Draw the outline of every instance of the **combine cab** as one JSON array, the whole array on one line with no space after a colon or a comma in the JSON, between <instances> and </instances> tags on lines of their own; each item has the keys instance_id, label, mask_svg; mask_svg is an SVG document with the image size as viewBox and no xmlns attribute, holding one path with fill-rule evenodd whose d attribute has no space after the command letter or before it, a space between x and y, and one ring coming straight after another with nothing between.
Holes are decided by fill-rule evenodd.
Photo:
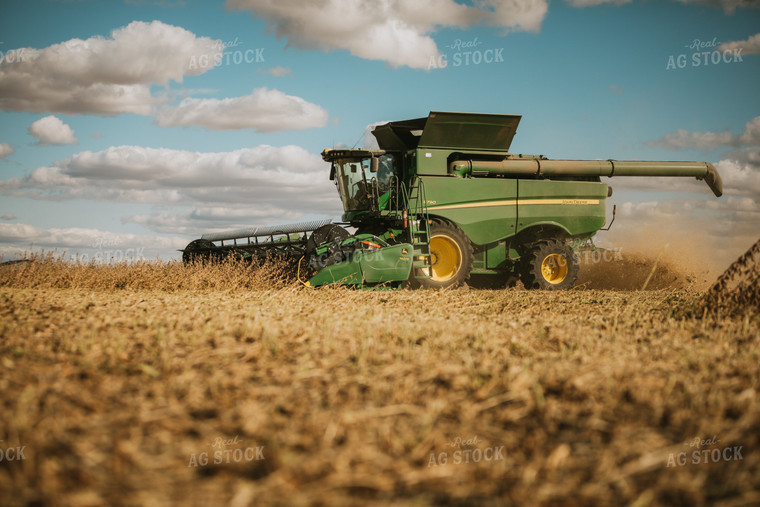
<instances>
[{"instance_id":1,"label":"combine cab","mask_svg":"<svg viewBox=\"0 0 760 507\"><path fill-rule=\"evenodd\" d=\"M589 239L606 224L606 201L613 191L600 177L635 176L684 176L704 180L716 196L722 195L722 182L716 169L710 163L595 160L551 160L541 155L510 154L509 149L521 116L464 113L432 112L428 117L384 124L373 128L380 150L325 149L321 157L330 164L330 179L335 182L344 210L341 223L315 222L210 234L190 243L183 253L183 260L232 256L239 258L280 256L297 261L299 271L311 271L310 285L340 283L358 287L382 285L398 286L405 281L414 286L442 288L463 284L473 276L505 284L520 278L526 288L567 289L575 284L579 264L571 246Z\"/></svg>"}]
</instances>

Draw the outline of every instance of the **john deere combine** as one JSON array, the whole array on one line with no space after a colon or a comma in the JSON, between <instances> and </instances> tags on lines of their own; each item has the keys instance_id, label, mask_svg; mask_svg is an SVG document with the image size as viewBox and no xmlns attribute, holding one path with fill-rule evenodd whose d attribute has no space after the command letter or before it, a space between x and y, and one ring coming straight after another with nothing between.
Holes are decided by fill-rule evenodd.
<instances>
[{"instance_id":1,"label":"john deere combine","mask_svg":"<svg viewBox=\"0 0 760 507\"><path fill-rule=\"evenodd\" d=\"M335 183L344 208L341 224L326 221L255 228L210 234L190 243L183 252L183 261L224 257L253 258L279 257L293 260L301 274L308 273L310 286L338 283L360 287L382 285L395 287L407 281L412 286L442 288L461 284L472 276L504 282L520 278L526 288L565 289L572 287L578 275L578 262L571 245L590 238L606 224L606 201L613 191L600 177L635 176L679 176L703 179L716 196L722 196L722 179L710 163L597 160L551 160L541 155L521 155L508 152L521 116L431 111L428 117L383 124L372 129L380 150L325 149L321 157L331 164L329 176Z\"/></svg>"}]
</instances>

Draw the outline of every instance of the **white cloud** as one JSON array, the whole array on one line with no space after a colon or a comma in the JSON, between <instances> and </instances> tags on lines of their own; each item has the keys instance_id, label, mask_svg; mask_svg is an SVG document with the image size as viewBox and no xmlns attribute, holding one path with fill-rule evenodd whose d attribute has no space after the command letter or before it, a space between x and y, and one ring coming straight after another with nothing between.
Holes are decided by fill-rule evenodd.
<instances>
[{"instance_id":1,"label":"white cloud","mask_svg":"<svg viewBox=\"0 0 760 507\"><path fill-rule=\"evenodd\" d=\"M142 224L162 232L178 225L177 234L199 229L257 225L253 220L265 219L270 223L283 222L311 213L333 216L341 214L340 201L333 183L328 179L329 167L319 156L293 145L280 147L263 145L229 152L205 153L134 146L115 146L99 152L84 151L46 167L37 168L23 177L0 180L0 194L48 200L85 199L110 202L146 203L163 207L159 212L148 217L131 217L129 221ZM196 207L195 213L167 210L172 207ZM229 212L229 220L223 216Z\"/></svg>"},{"instance_id":2,"label":"white cloud","mask_svg":"<svg viewBox=\"0 0 760 507\"><path fill-rule=\"evenodd\" d=\"M73 39L41 49L24 48L20 50L22 57L13 62L0 64L0 109L20 111L53 112L68 114L93 114L111 116L126 113L149 115L155 105L164 99L150 95L150 86L156 84L166 85L170 81L181 82L185 76L201 74L213 68L214 58L223 53L222 41L196 36L185 29L155 21L150 23L135 21L126 26L112 31L110 38L96 36L85 40ZM207 65L189 66L191 59L206 55Z\"/></svg>"},{"instance_id":3,"label":"white cloud","mask_svg":"<svg viewBox=\"0 0 760 507\"><path fill-rule=\"evenodd\" d=\"M746 40L725 42L719 45L718 50L723 51L729 50L731 51L741 49L741 53L745 55L760 53L760 33L751 36Z\"/></svg>"},{"instance_id":4,"label":"white cloud","mask_svg":"<svg viewBox=\"0 0 760 507\"><path fill-rule=\"evenodd\" d=\"M75 138L74 133L70 126L64 123L56 116L51 115L42 118L34 122L28 129L29 133L33 136L38 139L38 144L43 145L57 144L68 145L77 144L78 140Z\"/></svg>"},{"instance_id":5,"label":"white cloud","mask_svg":"<svg viewBox=\"0 0 760 507\"><path fill-rule=\"evenodd\" d=\"M413 2L402 0L322 0L318 2L304 2L300 0L226 0L227 9L248 11L267 22L269 30L275 32L278 37L288 39L288 44L304 49L321 49L325 51L346 50L353 55L364 59L384 61L393 67L405 66L417 69L425 69L441 55L431 35L443 28L465 29L474 26L491 26L502 28L502 32L522 31L539 32L548 11L549 0L473 0L471 5L461 1L449 0L424 0ZM757 0L679 0L684 3L697 3L722 7L728 14L740 7L757 7ZM620 5L629 3L633 0L565 0L569 5L580 8L607 4Z\"/></svg>"},{"instance_id":6,"label":"white cloud","mask_svg":"<svg viewBox=\"0 0 760 507\"><path fill-rule=\"evenodd\" d=\"M248 96L220 99L210 99L185 98L176 106L164 106L159 109L156 120L159 125L167 127L198 125L211 130L223 130L252 128L260 132L270 132L282 130L295 130L322 127L327 123L328 114L326 110L299 97L288 95L278 90L270 90L266 88L254 89Z\"/></svg>"},{"instance_id":7,"label":"white cloud","mask_svg":"<svg viewBox=\"0 0 760 507\"><path fill-rule=\"evenodd\" d=\"M187 238L176 236L169 237L152 235L141 235L129 233L117 233L95 229L71 227L65 228L43 228L27 224L0 224L0 252L6 261L8 257L22 257L25 252L42 250L49 251L53 249L70 257L74 257L85 260L116 261L134 261L155 259L158 254L164 258L177 256L177 251L188 244Z\"/></svg>"},{"instance_id":8,"label":"white cloud","mask_svg":"<svg viewBox=\"0 0 760 507\"><path fill-rule=\"evenodd\" d=\"M318 106L276 90L258 89L248 96L218 99L186 98L176 105L170 105L176 96L170 91L155 95L151 94L151 86L183 82L184 77L201 75L222 62L224 51L223 41L197 36L188 30L156 21L150 23L135 21L126 26L112 31L110 38L96 36L85 40L73 39L41 49L23 48L13 53L20 55L9 64L7 60L0 65L0 109L5 110L112 116L128 113L151 116L158 113L157 124L167 126L200 125L214 130L253 128L263 132L325 126L328 112ZM40 140L42 144L72 144L73 132L66 142ZM272 68L273 75L284 75L288 69Z\"/></svg>"},{"instance_id":9,"label":"white cloud","mask_svg":"<svg viewBox=\"0 0 760 507\"><path fill-rule=\"evenodd\" d=\"M247 227L288 223L299 221L307 212L300 207L294 205L289 208L282 208L272 205L255 205L231 204L227 206L201 206L190 209L165 210L154 213L127 216L122 218L122 223L136 223L158 233L182 234L198 238L202 233L237 229ZM326 217L338 215L328 212L320 214ZM333 197L337 200L337 195Z\"/></svg>"},{"instance_id":10,"label":"white cloud","mask_svg":"<svg viewBox=\"0 0 760 507\"><path fill-rule=\"evenodd\" d=\"M737 137L729 131L719 132L720 133L707 132L703 133L699 132L691 132L684 129L679 129L675 132L667 134L659 140L648 143L649 146L656 147L663 147L669 149L675 150L694 147L704 149L711 150L721 146L733 146Z\"/></svg>"},{"instance_id":11,"label":"white cloud","mask_svg":"<svg viewBox=\"0 0 760 507\"><path fill-rule=\"evenodd\" d=\"M129 244L135 246L148 246L157 241L161 247L180 247L186 245L186 240L182 238L171 238L131 234L132 233L116 233L86 228L53 228L47 229L25 224L0 224L0 243L15 243L21 241L33 242L37 246L100 248L105 245L112 246L120 246Z\"/></svg>"},{"instance_id":12,"label":"white cloud","mask_svg":"<svg viewBox=\"0 0 760 507\"><path fill-rule=\"evenodd\" d=\"M747 147L731 151L725 154L725 158L737 161L741 163L747 164L759 170L760 170L760 146L755 146L753 147Z\"/></svg>"},{"instance_id":13,"label":"white cloud","mask_svg":"<svg viewBox=\"0 0 760 507\"><path fill-rule=\"evenodd\" d=\"M687 4L695 4L693 3L704 5L723 8L724 12L728 14L734 14L737 8L757 8L760 3L756 0L677 0L682 3Z\"/></svg>"},{"instance_id":14,"label":"white cloud","mask_svg":"<svg viewBox=\"0 0 760 507\"><path fill-rule=\"evenodd\" d=\"M542 22L548 11L548 0L479 0L474 5L483 7L486 12L492 12L487 18L487 24L504 28L504 33L519 30L536 32L540 31Z\"/></svg>"},{"instance_id":15,"label":"white cloud","mask_svg":"<svg viewBox=\"0 0 760 507\"><path fill-rule=\"evenodd\" d=\"M425 0L414 2L399 0L327 0L307 3L299 0L283 0L276 2L265 0L227 0L227 9L246 10L265 20L278 37L287 38L290 45L306 49L345 50L360 58L383 61L394 67L404 66L420 69L428 68L431 58L438 58L440 54L431 34L443 27L464 28L478 24L494 25L509 30L521 30L538 31L547 10L547 0L478 0L473 7L450 0Z\"/></svg>"},{"instance_id":16,"label":"white cloud","mask_svg":"<svg viewBox=\"0 0 760 507\"><path fill-rule=\"evenodd\" d=\"M667 134L661 139L647 143L651 147L663 147L669 149L675 150L694 147L700 149L711 150L724 146L740 147L745 146L760 145L760 115L746 123L744 133L736 135L729 131L725 131L716 133L710 132L692 132L682 129L677 130L676 132Z\"/></svg>"},{"instance_id":17,"label":"white cloud","mask_svg":"<svg viewBox=\"0 0 760 507\"><path fill-rule=\"evenodd\" d=\"M723 160L715 164L716 168L721 175L727 194L751 196L760 203L760 150L756 149L751 149L744 153L735 153L733 157ZM743 155L748 158L742 160Z\"/></svg>"},{"instance_id":18,"label":"white cloud","mask_svg":"<svg viewBox=\"0 0 760 507\"><path fill-rule=\"evenodd\" d=\"M372 123L366 126L363 132L360 144L363 149L379 149L379 145L376 138L372 133L373 127L386 124L390 122L390 120L381 121ZM341 146L336 146L339 148Z\"/></svg>"},{"instance_id":19,"label":"white cloud","mask_svg":"<svg viewBox=\"0 0 760 507\"><path fill-rule=\"evenodd\" d=\"M8 143L0 143L0 159L12 155L15 151Z\"/></svg>"}]
</instances>

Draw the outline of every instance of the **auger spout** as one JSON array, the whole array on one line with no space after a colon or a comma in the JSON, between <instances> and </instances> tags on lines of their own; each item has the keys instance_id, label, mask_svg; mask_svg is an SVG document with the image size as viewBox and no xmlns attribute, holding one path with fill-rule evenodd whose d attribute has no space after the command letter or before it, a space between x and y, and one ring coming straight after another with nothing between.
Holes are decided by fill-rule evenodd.
<instances>
[{"instance_id":1,"label":"auger spout","mask_svg":"<svg viewBox=\"0 0 760 507\"><path fill-rule=\"evenodd\" d=\"M694 177L704 181L718 198L722 195L722 181L720 175L712 164L704 162L667 161L663 162L606 160L553 160L538 156L511 155L499 161L487 160L454 160L449 165L449 173L465 177L470 176L489 176L493 175L518 176L540 178L540 177L597 176L612 177L616 176L683 177Z\"/></svg>"}]
</instances>

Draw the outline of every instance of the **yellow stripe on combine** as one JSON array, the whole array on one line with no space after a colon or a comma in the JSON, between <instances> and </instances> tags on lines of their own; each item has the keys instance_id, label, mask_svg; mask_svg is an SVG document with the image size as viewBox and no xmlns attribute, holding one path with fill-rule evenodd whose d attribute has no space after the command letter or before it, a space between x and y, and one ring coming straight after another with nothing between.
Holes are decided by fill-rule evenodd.
<instances>
[{"instance_id":1,"label":"yellow stripe on combine","mask_svg":"<svg viewBox=\"0 0 760 507\"><path fill-rule=\"evenodd\" d=\"M468 203L448 205L439 206L433 205L427 208L433 210L460 209L482 207L507 206L522 205L599 205L599 199L527 199L525 200L512 200L490 201L475 203Z\"/></svg>"}]
</instances>

